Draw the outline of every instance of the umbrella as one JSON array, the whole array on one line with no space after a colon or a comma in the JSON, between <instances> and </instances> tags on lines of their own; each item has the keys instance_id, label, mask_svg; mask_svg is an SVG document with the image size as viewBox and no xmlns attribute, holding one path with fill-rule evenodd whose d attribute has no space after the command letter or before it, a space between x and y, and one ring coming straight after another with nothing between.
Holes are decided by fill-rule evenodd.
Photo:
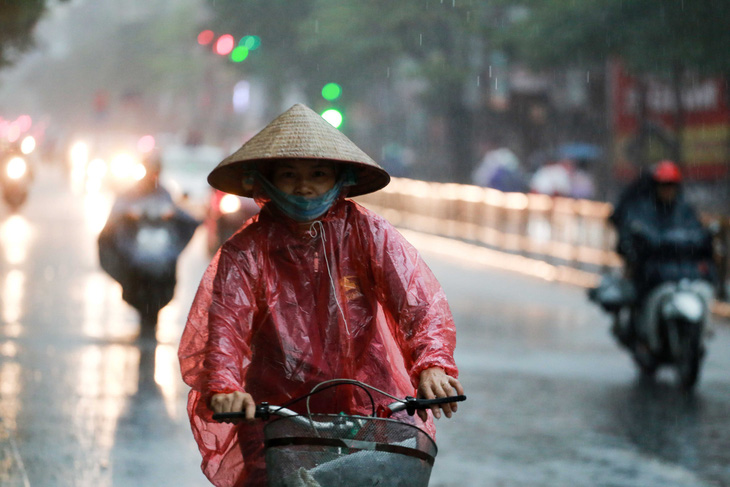
<instances>
[{"instance_id":1,"label":"umbrella","mask_svg":"<svg viewBox=\"0 0 730 487\"><path fill-rule=\"evenodd\" d=\"M583 142L572 142L566 143L558 147L557 154L559 158L582 160L596 160L600 158L603 152L601 148L594 144Z\"/></svg>"}]
</instances>

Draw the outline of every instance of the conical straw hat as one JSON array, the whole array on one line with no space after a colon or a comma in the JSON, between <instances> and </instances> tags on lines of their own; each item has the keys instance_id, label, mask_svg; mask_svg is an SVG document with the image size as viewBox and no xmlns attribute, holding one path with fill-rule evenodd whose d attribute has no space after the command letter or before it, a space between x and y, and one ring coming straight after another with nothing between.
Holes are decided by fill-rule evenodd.
<instances>
[{"instance_id":1,"label":"conical straw hat","mask_svg":"<svg viewBox=\"0 0 730 487\"><path fill-rule=\"evenodd\" d=\"M262 165L270 164L283 159L322 159L353 166L356 170L357 183L349 189L348 196L355 196L376 191L387 185L391 179L388 173L344 135L311 109L301 104L296 104L276 118L234 153L223 160L207 177L209 184L215 188L228 193L251 197L254 185L243 183L247 171L256 168L261 169Z\"/></svg>"}]
</instances>

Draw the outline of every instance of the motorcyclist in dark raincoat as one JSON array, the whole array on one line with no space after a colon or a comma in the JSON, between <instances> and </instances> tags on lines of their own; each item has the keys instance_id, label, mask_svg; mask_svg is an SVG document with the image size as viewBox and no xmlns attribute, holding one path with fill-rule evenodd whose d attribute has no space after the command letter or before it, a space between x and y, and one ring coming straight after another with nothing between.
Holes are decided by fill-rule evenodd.
<instances>
[{"instance_id":1,"label":"motorcyclist in dark raincoat","mask_svg":"<svg viewBox=\"0 0 730 487\"><path fill-rule=\"evenodd\" d=\"M681 192L682 173L674 162L666 160L656 163L647 175L640 179L619 203L610 219L616 225L618 234L617 251L625 259L627 276L633 282L636 298L636 311L640 309L648 294L657 286L668 281L677 281L681 279L710 281L714 280L715 270L712 255L712 236L704 227L693 207L686 200ZM623 340L631 340L636 332L636 315L624 333Z\"/></svg>"},{"instance_id":2,"label":"motorcyclist in dark raincoat","mask_svg":"<svg viewBox=\"0 0 730 487\"><path fill-rule=\"evenodd\" d=\"M138 311L140 316L141 336L154 336L159 311L173 299L176 282L176 267L178 257L190 240L200 222L175 205L169 192L158 183L162 164L159 154L155 152L144 158L145 175L137 184L117 197L98 240L100 266L122 286L122 298Z\"/></svg>"},{"instance_id":3,"label":"motorcyclist in dark raincoat","mask_svg":"<svg viewBox=\"0 0 730 487\"><path fill-rule=\"evenodd\" d=\"M309 392L315 385L327 379L348 378L365 382L400 397L415 394L430 398L463 393L454 359L455 328L444 291L415 249L385 220L345 197L376 191L389 183L388 174L337 130L304 105L296 105L276 119L224 161L209 176L210 185L230 193L256 197L263 209L221 247L202 279L180 343L179 356L184 380L191 386L188 407L192 428L203 458L202 471L216 486L266 485L261 423L220 424L212 420L212 412L245 411L251 419L255 402L281 404ZM370 414L368 397L358 388L333 388L311 397L311 410L331 413ZM426 413L420 418L410 419L433 435L436 429ZM444 405L443 413L450 418L457 405ZM433 413L438 418L442 411L434 408Z\"/></svg>"}]
</instances>

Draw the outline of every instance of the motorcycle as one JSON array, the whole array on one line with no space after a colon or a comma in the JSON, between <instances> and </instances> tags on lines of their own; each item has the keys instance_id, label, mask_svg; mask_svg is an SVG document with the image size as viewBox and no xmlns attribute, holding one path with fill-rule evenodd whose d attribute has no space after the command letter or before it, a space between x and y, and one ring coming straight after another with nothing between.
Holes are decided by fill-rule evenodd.
<instances>
[{"instance_id":1,"label":"motorcycle","mask_svg":"<svg viewBox=\"0 0 730 487\"><path fill-rule=\"evenodd\" d=\"M649 291L640 296L633 282L623 277L611 275L604 276L597 288L589 289L589 299L597 303L613 317L612 334L619 344L628 350L637 366L644 376L651 378L661 366L672 367L675 371L680 387L689 391L697 384L706 350L706 342L712 334L711 323L708 319L710 304L713 298L714 288L712 282L711 259L703 259L702 254L707 248L709 235L706 231L688 230L673 230L660 235L650 235L637 231L634 237L640 240L649 262L656 262L656 266L646 266L643 271L651 274Z\"/></svg>"},{"instance_id":2,"label":"motorcycle","mask_svg":"<svg viewBox=\"0 0 730 487\"><path fill-rule=\"evenodd\" d=\"M0 186L2 190L3 199L8 205L12 211L17 211L26 200L28 196L30 184L33 177L31 169L29 164L25 157L14 151L10 151L4 155L2 162L2 169L0 173Z\"/></svg>"},{"instance_id":3,"label":"motorcycle","mask_svg":"<svg viewBox=\"0 0 730 487\"><path fill-rule=\"evenodd\" d=\"M142 335L154 335L160 310L172 300L176 283L176 270L178 258L194 234L199 222L179 208L173 207L163 211L145 211L141 213L126 213L117 218L110 218L99 236L99 256L101 267L122 286L122 298L139 312Z\"/></svg>"}]
</instances>

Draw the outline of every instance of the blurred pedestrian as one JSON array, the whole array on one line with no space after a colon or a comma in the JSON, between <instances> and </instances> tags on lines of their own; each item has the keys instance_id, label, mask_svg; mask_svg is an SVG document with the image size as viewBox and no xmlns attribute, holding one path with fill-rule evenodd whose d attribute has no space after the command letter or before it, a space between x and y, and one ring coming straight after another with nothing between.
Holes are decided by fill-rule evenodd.
<instances>
[{"instance_id":1,"label":"blurred pedestrian","mask_svg":"<svg viewBox=\"0 0 730 487\"><path fill-rule=\"evenodd\" d=\"M571 175L572 171L572 163L568 160L565 159L561 160L551 160L541 167L532 175L529 185L530 191L534 193L563 197L571 197L573 184Z\"/></svg>"},{"instance_id":2,"label":"blurred pedestrian","mask_svg":"<svg viewBox=\"0 0 730 487\"><path fill-rule=\"evenodd\" d=\"M486 150L481 161L472 174L472 182L476 185L495 189L506 192L522 192L526 191L527 187L519 158L516 155L512 150L507 147L498 145L493 141L486 143Z\"/></svg>"},{"instance_id":3,"label":"blurred pedestrian","mask_svg":"<svg viewBox=\"0 0 730 487\"><path fill-rule=\"evenodd\" d=\"M596 192L594 179L589 169L588 170L590 162L584 159L573 160L573 164L570 173L570 197L577 199L594 199Z\"/></svg>"}]
</instances>

